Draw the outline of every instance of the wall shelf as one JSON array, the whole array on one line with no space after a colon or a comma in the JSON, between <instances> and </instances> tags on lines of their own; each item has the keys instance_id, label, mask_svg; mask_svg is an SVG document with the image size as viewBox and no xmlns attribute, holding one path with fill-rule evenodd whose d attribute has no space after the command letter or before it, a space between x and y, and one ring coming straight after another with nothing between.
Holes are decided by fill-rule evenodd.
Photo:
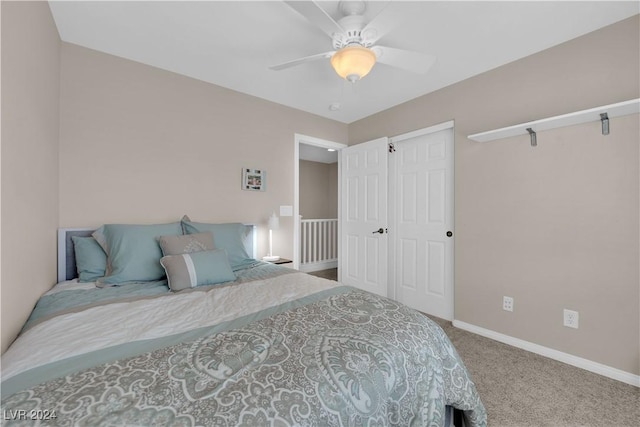
<instances>
[{"instance_id":1,"label":"wall shelf","mask_svg":"<svg viewBox=\"0 0 640 427\"><path fill-rule=\"evenodd\" d=\"M543 131L594 121L598 121L603 120L603 133L605 125L604 120L607 120L606 125L608 129L608 119L633 114L640 112L640 98L603 106L552 117L542 119L498 129L475 134L467 136L470 139L479 142L486 142L504 138L530 134L534 146L535 132ZM604 118L600 114L607 114Z\"/></svg>"}]
</instances>

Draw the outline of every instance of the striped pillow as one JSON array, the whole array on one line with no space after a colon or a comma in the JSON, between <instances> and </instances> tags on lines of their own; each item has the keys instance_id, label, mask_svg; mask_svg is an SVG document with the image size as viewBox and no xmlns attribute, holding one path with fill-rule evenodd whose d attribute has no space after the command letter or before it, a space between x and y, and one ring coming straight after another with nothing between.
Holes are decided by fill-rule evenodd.
<instances>
[{"instance_id":1,"label":"striped pillow","mask_svg":"<svg viewBox=\"0 0 640 427\"><path fill-rule=\"evenodd\" d=\"M177 255L171 255L161 258L160 262L166 272L170 289L175 292L185 289L193 288L199 286L216 284L230 281L234 281L236 277L231 268L226 251L223 249L218 249Z\"/></svg>"}]
</instances>

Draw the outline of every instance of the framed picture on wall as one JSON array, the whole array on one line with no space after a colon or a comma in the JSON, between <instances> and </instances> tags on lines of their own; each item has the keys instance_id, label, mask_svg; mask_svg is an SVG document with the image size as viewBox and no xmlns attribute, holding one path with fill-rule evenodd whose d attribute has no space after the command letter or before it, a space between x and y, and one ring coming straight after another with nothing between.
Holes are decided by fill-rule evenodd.
<instances>
[{"instance_id":1,"label":"framed picture on wall","mask_svg":"<svg viewBox=\"0 0 640 427\"><path fill-rule=\"evenodd\" d=\"M266 191L266 171L259 169L243 168L242 179L242 189L250 191Z\"/></svg>"}]
</instances>

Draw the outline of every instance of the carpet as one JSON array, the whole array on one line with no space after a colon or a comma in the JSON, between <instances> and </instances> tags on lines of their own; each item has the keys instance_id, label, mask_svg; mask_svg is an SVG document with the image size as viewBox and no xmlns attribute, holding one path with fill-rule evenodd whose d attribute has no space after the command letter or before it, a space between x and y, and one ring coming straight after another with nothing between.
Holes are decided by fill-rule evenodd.
<instances>
[{"instance_id":1,"label":"carpet","mask_svg":"<svg viewBox=\"0 0 640 427\"><path fill-rule=\"evenodd\" d=\"M487 411L489 426L504 427L562 427L593 426L640 427L640 389L630 385L520 349L453 327L451 322L433 318L445 331L458 351L471 375Z\"/></svg>"}]
</instances>

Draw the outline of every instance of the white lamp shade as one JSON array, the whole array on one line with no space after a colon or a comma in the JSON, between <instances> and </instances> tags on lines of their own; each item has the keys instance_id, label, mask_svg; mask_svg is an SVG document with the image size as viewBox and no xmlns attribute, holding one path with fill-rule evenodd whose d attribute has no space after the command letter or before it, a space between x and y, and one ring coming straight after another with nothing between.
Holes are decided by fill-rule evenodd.
<instances>
[{"instance_id":1,"label":"white lamp shade","mask_svg":"<svg viewBox=\"0 0 640 427\"><path fill-rule=\"evenodd\" d=\"M268 224L268 228L271 230L275 230L279 229L279 219L277 215L276 217L275 211L269 218Z\"/></svg>"},{"instance_id":2,"label":"white lamp shade","mask_svg":"<svg viewBox=\"0 0 640 427\"><path fill-rule=\"evenodd\" d=\"M331 65L339 76L351 82L355 82L369 73L376 62L376 55L371 49L360 46L347 46L337 51L331 58Z\"/></svg>"},{"instance_id":3,"label":"white lamp shade","mask_svg":"<svg viewBox=\"0 0 640 427\"><path fill-rule=\"evenodd\" d=\"M271 262L277 261L281 258L277 255L273 255L273 235L272 231L279 229L279 219L277 215L273 212L268 221L269 235L269 254L262 259L262 260Z\"/></svg>"}]
</instances>

